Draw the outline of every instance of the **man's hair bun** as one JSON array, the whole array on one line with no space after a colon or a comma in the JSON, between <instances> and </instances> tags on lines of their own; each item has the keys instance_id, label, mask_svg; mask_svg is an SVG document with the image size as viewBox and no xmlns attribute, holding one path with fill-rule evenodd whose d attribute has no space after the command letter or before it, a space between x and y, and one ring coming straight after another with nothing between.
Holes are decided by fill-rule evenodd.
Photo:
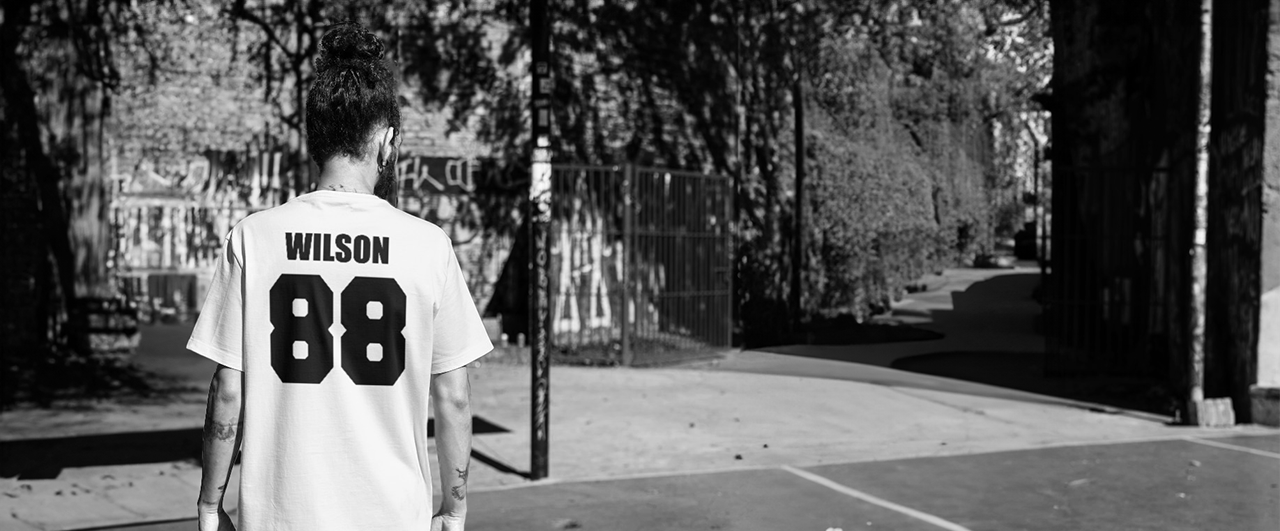
<instances>
[{"instance_id":1,"label":"man's hair bun","mask_svg":"<svg viewBox=\"0 0 1280 531\"><path fill-rule=\"evenodd\" d=\"M317 70L325 70L352 61L377 61L381 59L384 51L384 45L374 33L355 23L341 23L330 28L321 40L321 48L317 63Z\"/></svg>"},{"instance_id":2,"label":"man's hair bun","mask_svg":"<svg viewBox=\"0 0 1280 531\"><path fill-rule=\"evenodd\" d=\"M384 47L382 41L372 32L357 23L347 22L330 27L320 41L320 52L316 62L316 72L306 100L306 141L309 152L321 166L333 156L363 157L376 127L391 127L399 132L401 119L398 96L399 82L393 70L399 68L383 58Z\"/></svg>"}]
</instances>

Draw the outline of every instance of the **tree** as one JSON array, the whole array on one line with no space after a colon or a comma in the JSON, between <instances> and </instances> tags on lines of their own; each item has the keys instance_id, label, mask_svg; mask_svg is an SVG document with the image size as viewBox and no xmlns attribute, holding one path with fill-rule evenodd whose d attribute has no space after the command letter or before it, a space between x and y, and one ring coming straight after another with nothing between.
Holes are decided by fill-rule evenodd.
<instances>
[{"instance_id":1,"label":"tree","mask_svg":"<svg viewBox=\"0 0 1280 531\"><path fill-rule=\"evenodd\" d=\"M817 142L804 153L816 176L813 210L816 243L805 245L806 256L825 253L868 261L862 267L816 259L814 276L845 278L834 300L811 296L805 311L832 304L863 308L881 304L914 275L945 265L981 246L992 219L986 188L1009 183L992 152L991 122L1015 119L1047 81L1046 11L1038 0L1001 0L961 3L933 0L795 1L754 0L650 1L624 2L556 2L552 5L556 117L552 142L555 160L606 163L632 161L733 175L738 179L739 301L746 321L779 322L790 267L788 228L795 214L791 204L794 151L791 112L798 104L813 109L814 122L804 136ZM425 101L451 109L456 128L478 120L480 135L515 167L527 159L526 15L520 2L497 1L428 12L435 16L413 19L412 67ZM852 219L867 237L844 238ZM901 249L919 249L920 256L903 257ZM804 79L806 97L799 97L798 79ZM850 190L832 196L832 187ZM811 286L808 293L829 293Z\"/></svg>"},{"instance_id":2,"label":"tree","mask_svg":"<svg viewBox=\"0 0 1280 531\"><path fill-rule=\"evenodd\" d=\"M112 292L103 251L108 240L103 121L110 104L109 92L119 81L108 36L124 15L121 5L96 1L46 2L31 0L8 0L4 5L4 17L0 27L0 91L3 95L3 128L16 143L5 150L6 193L30 188L37 191L38 204L30 205L30 199L12 204L35 214L10 230L39 230L42 237L36 247L12 249L11 261L23 261L23 252L37 258L25 262L39 265L18 270L18 284L29 278L47 292L35 294L33 318L6 314L6 328L25 322L37 329L23 332L14 344L4 344L4 387L0 403L9 403L34 375L36 387L50 383L48 367L59 368L84 357L87 348L84 323L67 319L77 298L109 296ZM56 376L64 381L75 381L77 375L69 372ZM51 276L40 270L45 263L54 271Z\"/></svg>"}]
</instances>

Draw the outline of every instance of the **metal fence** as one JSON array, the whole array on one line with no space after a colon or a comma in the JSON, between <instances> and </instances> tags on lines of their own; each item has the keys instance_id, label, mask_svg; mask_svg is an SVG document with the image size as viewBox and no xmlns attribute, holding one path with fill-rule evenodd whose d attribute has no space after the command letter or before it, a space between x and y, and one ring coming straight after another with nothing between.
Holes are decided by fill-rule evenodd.
<instances>
[{"instance_id":1,"label":"metal fence","mask_svg":"<svg viewBox=\"0 0 1280 531\"><path fill-rule=\"evenodd\" d=\"M589 360L639 365L658 363L672 352L729 346L732 332L732 238L730 229L732 185L727 177L628 165L598 166L554 164L552 178L550 282L551 286L551 342L559 352Z\"/></svg>"},{"instance_id":2,"label":"metal fence","mask_svg":"<svg viewBox=\"0 0 1280 531\"><path fill-rule=\"evenodd\" d=\"M1181 167L1108 167L1074 168L1061 165L1055 168L1051 240L1053 248L1045 282L1045 324L1048 372L1053 375L1103 374L1148 377L1168 375L1170 356L1185 339L1185 315L1189 262L1185 258L1190 248L1190 178Z\"/></svg>"}]
</instances>

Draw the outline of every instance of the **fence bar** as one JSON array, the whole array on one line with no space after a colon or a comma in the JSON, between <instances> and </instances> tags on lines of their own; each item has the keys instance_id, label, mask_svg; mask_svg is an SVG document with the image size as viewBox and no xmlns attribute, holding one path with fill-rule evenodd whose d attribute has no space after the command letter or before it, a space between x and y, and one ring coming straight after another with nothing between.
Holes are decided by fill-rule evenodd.
<instances>
[{"instance_id":1,"label":"fence bar","mask_svg":"<svg viewBox=\"0 0 1280 531\"><path fill-rule=\"evenodd\" d=\"M632 297L633 281L632 277L634 257L634 226L635 208L633 194L633 187L635 183L635 165L628 164L623 167L624 175L621 188L623 192L623 259L621 265L622 272L621 279L622 283L621 292L622 296L621 317L621 346L624 365L630 366L634 364L634 355L631 344L632 310Z\"/></svg>"},{"instance_id":2,"label":"fence bar","mask_svg":"<svg viewBox=\"0 0 1280 531\"><path fill-rule=\"evenodd\" d=\"M728 345L731 338L732 280L726 278L731 262L731 232L727 224L732 215L728 178L630 165L612 167L558 164L552 168L552 203L548 270L552 294L550 347L585 362L610 361L634 365L651 363L663 351Z\"/></svg>"}]
</instances>

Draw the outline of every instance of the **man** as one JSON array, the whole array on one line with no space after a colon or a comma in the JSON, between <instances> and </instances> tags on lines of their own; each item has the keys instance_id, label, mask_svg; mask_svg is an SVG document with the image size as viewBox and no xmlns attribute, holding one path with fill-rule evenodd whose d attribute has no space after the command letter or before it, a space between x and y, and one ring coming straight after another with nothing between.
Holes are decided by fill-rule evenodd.
<instances>
[{"instance_id":1,"label":"man","mask_svg":"<svg viewBox=\"0 0 1280 531\"><path fill-rule=\"evenodd\" d=\"M242 439L239 517L240 531L464 529L471 430L467 365L493 349L467 289L449 239L439 227L397 210L384 199L393 190L397 132L400 122L395 78L382 58L382 43L369 31L350 23L330 30L322 40L315 81L307 101L308 149L322 169L317 190L250 217L233 227L188 348L220 364L211 382L203 448L204 470L198 505L200 531L235 530L222 504L234 457ZM439 475L443 490L440 510L431 513L432 487L427 440L428 402L434 406Z\"/></svg>"}]
</instances>

